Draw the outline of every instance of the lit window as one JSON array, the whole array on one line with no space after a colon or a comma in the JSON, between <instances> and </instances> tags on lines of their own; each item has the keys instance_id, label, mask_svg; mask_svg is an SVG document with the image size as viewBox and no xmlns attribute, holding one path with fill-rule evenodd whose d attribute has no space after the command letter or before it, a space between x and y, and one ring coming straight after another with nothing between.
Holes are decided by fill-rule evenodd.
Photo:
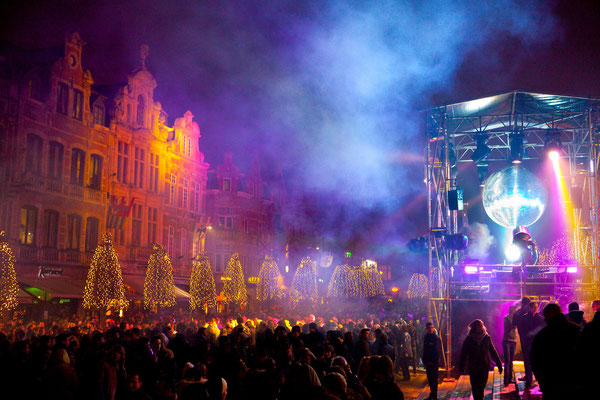
<instances>
[{"instance_id":1,"label":"lit window","mask_svg":"<svg viewBox=\"0 0 600 400\"><path fill-rule=\"evenodd\" d=\"M224 178L223 181L223 191L231 191L231 179L227 178Z\"/></svg>"},{"instance_id":2,"label":"lit window","mask_svg":"<svg viewBox=\"0 0 600 400\"><path fill-rule=\"evenodd\" d=\"M73 90L73 102L72 117L79 120L82 120L83 112L83 93L79 90Z\"/></svg>"},{"instance_id":3,"label":"lit window","mask_svg":"<svg viewBox=\"0 0 600 400\"><path fill-rule=\"evenodd\" d=\"M37 208L30 206L26 206L21 209L20 222L20 243L28 245L35 245L35 232L37 221Z\"/></svg>"}]
</instances>

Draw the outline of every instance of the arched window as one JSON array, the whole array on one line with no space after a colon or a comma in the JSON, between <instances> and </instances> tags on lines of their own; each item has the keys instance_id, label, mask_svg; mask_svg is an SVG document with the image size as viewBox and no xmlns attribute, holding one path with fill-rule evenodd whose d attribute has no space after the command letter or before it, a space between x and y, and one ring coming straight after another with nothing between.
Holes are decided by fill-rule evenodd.
<instances>
[{"instance_id":1,"label":"arched window","mask_svg":"<svg viewBox=\"0 0 600 400\"><path fill-rule=\"evenodd\" d=\"M142 95L138 95L137 110L136 116L137 120L137 125L143 127L144 125L144 99Z\"/></svg>"},{"instance_id":2,"label":"arched window","mask_svg":"<svg viewBox=\"0 0 600 400\"><path fill-rule=\"evenodd\" d=\"M72 150L71 165L70 178L70 182L74 184L81 185L81 187L84 183L84 174L85 156L85 152L80 149L75 148Z\"/></svg>"},{"instance_id":3,"label":"arched window","mask_svg":"<svg viewBox=\"0 0 600 400\"><path fill-rule=\"evenodd\" d=\"M51 141L49 145L48 169L47 173L49 178L60 180L62 179L63 157L64 151L64 147L60 142Z\"/></svg>"},{"instance_id":4,"label":"arched window","mask_svg":"<svg viewBox=\"0 0 600 400\"><path fill-rule=\"evenodd\" d=\"M98 242L99 220L94 217L88 217L86 220L86 233L85 250L88 252L92 252L96 249Z\"/></svg>"},{"instance_id":5,"label":"arched window","mask_svg":"<svg viewBox=\"0 0 600 400\"><path fill-rule=\"evenodd\" d=\"M31 245L35 245L35 235L37 220L37 208L32 206L26 205L21 208L20 221L20 227L19 238L21 244Z\"/></svg>"}]
</instances>

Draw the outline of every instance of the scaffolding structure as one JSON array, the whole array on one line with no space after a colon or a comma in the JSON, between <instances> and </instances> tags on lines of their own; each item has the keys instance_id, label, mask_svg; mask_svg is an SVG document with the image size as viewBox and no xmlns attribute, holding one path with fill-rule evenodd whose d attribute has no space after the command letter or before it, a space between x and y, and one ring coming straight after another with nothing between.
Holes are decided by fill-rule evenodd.
<instances>
[{"instance_id":1,"label":"scaffolding structure","mask_svg":"<svg viewBox=\"0 0 600 400\"><path fill-rule=\"evenodd\" d=\"M451 209L448 199L448 192L457 189L458 163L474 163L472 155L482 141L492 151L476 165L481 178L494 171L488 170L492 166L504 167L511 162L511 143L515 140L523 140L523 151L519 154L520 160L543 160L546 156L545 147L549 134L559 138L562 145L561 159L568 161L568 170L563 172L574 211L574 222L573 239L578 266L589 270L590 282L581 282L588 285L592 284L594 293L598 294L599 270L600 229L598 215L598 177L597 172L600 167L600 136L598 132L600 100L514 91L494 96L434 108L425 112L425 131L427 142L425 153L425 169L428 203L428 238L430 302L429 313L443 341L446 368L449 372L452 367L452 323L451 268L459 265L464 255L461 251L449 249L444 246L444 235L459 233L459 211Z\"/></svg>"}]
</instances>

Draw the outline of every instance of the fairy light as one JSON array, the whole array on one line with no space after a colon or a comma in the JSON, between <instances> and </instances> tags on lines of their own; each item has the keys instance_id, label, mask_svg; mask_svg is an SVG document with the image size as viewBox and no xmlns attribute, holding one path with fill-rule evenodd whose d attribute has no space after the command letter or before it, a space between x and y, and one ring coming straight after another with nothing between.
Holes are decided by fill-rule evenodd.
<instances>
[{"instance_id":1,"label":"fairy light","mask_svg":"<svg viewBox=\"0 0 600 400\"><path fill-rule=\"evenodd\" d=\"M204 253L200 253L193 261L192 270L190 281L190 310L201 309L207 310L207 308L216 306L216 294L215 281L209 259Z\"/></svg>"},{"instance_id":2,"label":"fairy light","mask_svg":"<svg viewBox=\"0 0 600 400\"><path fill-rule=\"evenodd\" d=\"M4 240L5 234L3 230L0 234L0 312L7 310L11 310L17 307L18 303L17 297L18 291L18 284L16 276L15 265L16 259L7 241Z\"/></svg>"},{"instance_id":3,"label":"fairy light","mask_svg":"<svg viewBox=\"0 0 600 400\"><path fill-rule=\"evenodd\" d=\"M366 260L359 266L352 267L347 264L337 266L333 274L328 287L328 297L360 297L365 298L374 297L379 295L383 295L385 291L381 275L377 268L377 263L370 260Z\"/></svg>"},{"instance_id":4,"label":"fairy light","mask_svg":"<svg viewBox=\"0 0 600 400\"><path fill-rule=\"evenodd\" d=\"M316 278L315 263L308 257L304 257L296 271L293 279L290 294L290 299L293 307L297 305L300 301L307 301L311 303L316 303L318 295L317 294Z\"/></svg>"},{"instance_id":5,"label":"fairy light","mask_svg":"<svg viewBox=\"0 0 600 400\"><path fill-rule=\"evenodd\" d=\"M224 290L225 295L228 302L235 303L242 305L246 305L247 301L247 294L243 272L238 253L233 253L228 263L228 265L225 271L225 280L223 280Z\"/></svg>"},{"instance_id":6,"label":"fairy light","mask_svg":"<svg viewBox=\"0 0 600 400\"><path fill-rule=\"evenodd\" d=\"M267 255L266 255L259 272L257 291L257 300L263 302L276 299L280 299L283 295L281 288L282 284L282 278L277 265L273 258Z\"/></svg>"},{"instance_id":7,"label":"fairy light","mask_svg":"<svg viewBox=\"0 0 600 400\"><path fill-rule=\"evenodd\" d=\"M155 243L152 247L152 252L149 258L144 285L144 307L148 309L166 308L175 306L175 290L173 280L173 268L168 254L162 245Z\"/></svg>"},{"instance_id":8,"label":"fairy light","mask_svg":"<svg viewBox=\"0 0 600 400\"><path fill-rule=\"evenodd\" d=\"M94 253L88 273L84 289L83 304L83 308L87 309L102 310L115 310L126 309L129 303L125 297L125 289L123 284L121 268L119 264L117 255L113 245L110 233L105 233L102 237L100 242Z\"/></svg>"},{"instance_id":9,"label":"fairy light","mask_svg":"<svg viewBox=\"0 0 600 400\"><path fill-rule=\"evenodd\" d=\"M408 297L411 299L424 298L428 296L428 281L427 277L423 274L418 274L416 273L412 275L410 280L407 292Z\"/></svg>"}]
</instances>

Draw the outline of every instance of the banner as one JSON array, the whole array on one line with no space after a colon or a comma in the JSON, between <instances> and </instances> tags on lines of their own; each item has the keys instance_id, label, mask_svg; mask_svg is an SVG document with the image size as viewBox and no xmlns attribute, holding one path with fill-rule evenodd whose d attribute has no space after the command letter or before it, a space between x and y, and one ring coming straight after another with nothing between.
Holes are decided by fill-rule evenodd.
<instances>
[{"instance_id":1,"label":"banner","mask_svg":"<svg viewBox=\"0 0 600 400\"><path fill-rule=\"evenodd\" d=\"M134 202L135 198L131 198L128 205L125 195L121 197L120 204L118 201L116 196L112 195L110 198L110 202L107 215L106 229L122 229L125 219L129 215Z\"/></svg>"}]
</instances>

